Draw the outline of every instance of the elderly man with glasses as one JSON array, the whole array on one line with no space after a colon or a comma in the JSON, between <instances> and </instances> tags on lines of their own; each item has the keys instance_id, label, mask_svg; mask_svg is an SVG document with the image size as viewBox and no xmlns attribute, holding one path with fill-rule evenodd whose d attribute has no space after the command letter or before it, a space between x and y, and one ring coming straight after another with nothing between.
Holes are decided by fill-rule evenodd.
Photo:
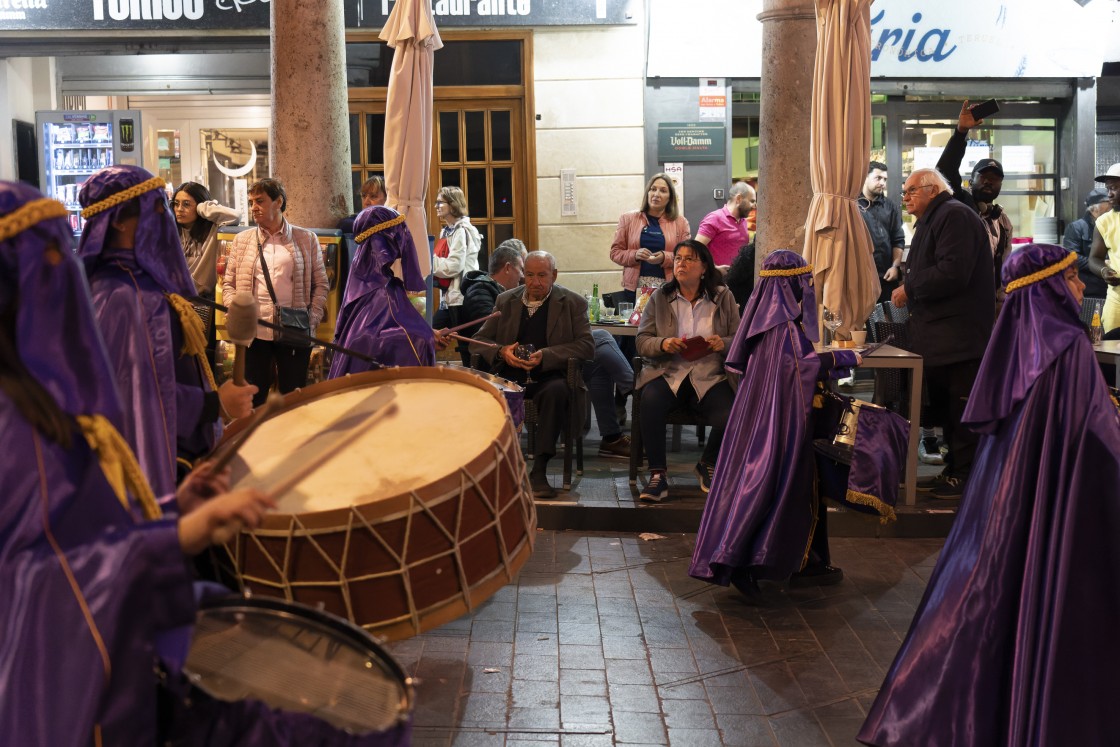
<instances>
[{"instance_id":1,"label":"elderly man with glasses","mask_svg":"<svg viewBox=\"0 0 1120 747\"><path fill-rule=\"evenodd\" d=\"M892 303L897 307L910 306L909 333L913 351L923 356L929 403L922 422L942 426L949 452L944 472L930 485L920 487L932 490L934 497L952 499L960 497L972 465L978 440L976 435L959 424L993 327L996 307L991 290L994 285L994 271L986 230L975 210L954 198L950 185L936 169L918 169L905 182L902 195L904 208L917 219L902 284L892 292Z\"/></svg>"}]
</instances>

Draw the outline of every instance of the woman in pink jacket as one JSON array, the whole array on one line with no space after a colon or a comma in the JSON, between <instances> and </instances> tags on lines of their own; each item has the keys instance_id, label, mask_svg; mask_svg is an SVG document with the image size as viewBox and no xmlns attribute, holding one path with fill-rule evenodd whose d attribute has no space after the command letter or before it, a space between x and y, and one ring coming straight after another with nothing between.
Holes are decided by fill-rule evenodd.
<instances>
[{"instance_id":1,"label":"woman in pink jacket","mask_svg":"<svg viewBox=\"0 0 1120 747\"><path fill-rule=\"evenodd\" d=\"M687 219L681 214L676 191L669 177L663 173L657 173L649 180L641 208L635 211L628 211L621 216L611 246L611 260L623 267L622 285L629 301L635 301L636 291L641 285L659 286L673 277L673 253L671 248L690 238L690 228Z\"/></svg>"}]
</instances>

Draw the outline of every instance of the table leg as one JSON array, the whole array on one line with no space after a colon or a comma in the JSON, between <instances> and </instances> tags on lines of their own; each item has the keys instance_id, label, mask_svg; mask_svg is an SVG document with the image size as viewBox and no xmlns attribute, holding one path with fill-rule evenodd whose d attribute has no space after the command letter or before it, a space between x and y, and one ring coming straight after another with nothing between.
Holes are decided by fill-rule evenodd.
<instances>
[{"instance_id":1,"label":"table leg","mask_svg":"<svg viewBox=\"0 0 1120 747\"><path fill-rule=\"evenodd\" d=\"M923 366L921 361L909 369L910 375L910 388L909 415L910 423L905 475L905 506L916 506L918 449L920 438L921 402L923 378Z\"/></svg>"}]
</instances>

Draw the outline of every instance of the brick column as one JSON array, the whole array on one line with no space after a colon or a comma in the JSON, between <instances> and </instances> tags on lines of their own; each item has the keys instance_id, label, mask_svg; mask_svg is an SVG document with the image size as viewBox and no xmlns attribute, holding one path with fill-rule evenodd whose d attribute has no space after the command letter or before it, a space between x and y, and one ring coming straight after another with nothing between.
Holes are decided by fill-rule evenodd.
<instances>
[{"instance_id":1,"label":"brick column","mask_svg":"<svg viewBox=\"0 0 1120 747\"><path fill-rule=\"evenodd\" d=\"M271 35L272 124L270 158L271 175L282 180L290 200L286 215L291 223L310 228L334 228L340 218L350 214L352 207L348 105L345 65L344 9L342 0L271 0Z\"/></svg>"},{"instance_id":2,"label":"brick column","mask_svg":"<svg viewBox=\"0 0 1120 747\"><path fill-rule=\"evenodd\" d=\"M758 17L763 24L758 195L756 266L773 250L786 248L801 253L804 245L804 226L812 196L810 168L810 124L816 42L815 10L811 0L764 0L763 11Z\"/></svg>"}]
</instances>

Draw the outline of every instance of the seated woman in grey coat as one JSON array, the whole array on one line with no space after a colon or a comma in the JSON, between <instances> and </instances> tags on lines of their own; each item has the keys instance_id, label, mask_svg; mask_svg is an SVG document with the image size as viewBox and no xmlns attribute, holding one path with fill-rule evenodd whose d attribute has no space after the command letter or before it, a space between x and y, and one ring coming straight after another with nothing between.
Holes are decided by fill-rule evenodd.
<instances>
[{"instance_id":1,"label":"seated woman in grey coat","mask_svg":"<svg viewBox=\"0 0 1120 747\"><path fill-rule=\"evenodd\" d=\"M700 416L712 430L695 470L703 492L708 491L735 393L724 369L724 357L739 324L739 309L732 294L726 287L707 246L690 238L675 246L673 279L654 292L644 310L636 339L637 349L644 362L636 387L641 390L641 433L649 464L650 478L639 498L644 501L659 502L667 497L665 430L667 416L672 409L684 408Z\"/></svg>"}]
</instances>

